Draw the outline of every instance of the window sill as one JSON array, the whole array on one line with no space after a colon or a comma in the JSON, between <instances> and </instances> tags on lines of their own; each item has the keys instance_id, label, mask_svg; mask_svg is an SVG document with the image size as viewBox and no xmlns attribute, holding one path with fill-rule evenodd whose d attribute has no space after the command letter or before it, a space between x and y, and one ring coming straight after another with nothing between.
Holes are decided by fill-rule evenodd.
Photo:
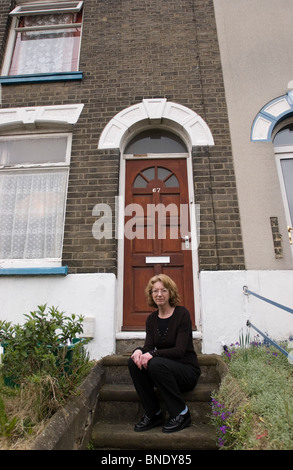
<instances>
[{"instance_id":1,"label":"window sill","mask_svg":"<svg viewBox=\"0 0 293 470\"><path fill-rule=\"evenodd\" d=\"M56 73L34 74L20 75L8 76L4 76L0 77L0 85L10 85L32 83L41 83L50 82L65 81L82 80L83 76L83 72L68 72Z\"/></svg>"},{"instance_id":2,"label":"window sill","mask_svg":"<svg viewBox=\"0 0 293 470\"><path fill-rule=\"evenodd\" d=\"M24 268L6 268L0 269L0 276L24 276L47 275L67 275L68 273L68 266L62 266L60 267L42 267L28 268L30 267Z\"/></svg>"}]
</instances>

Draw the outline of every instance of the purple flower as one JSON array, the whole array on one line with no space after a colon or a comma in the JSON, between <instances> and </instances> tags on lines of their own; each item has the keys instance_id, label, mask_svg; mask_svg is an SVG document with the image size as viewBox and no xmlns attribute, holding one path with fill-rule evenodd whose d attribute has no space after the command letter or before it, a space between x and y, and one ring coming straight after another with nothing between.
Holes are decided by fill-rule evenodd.
<instances>
[{"instance_id":1,"label":"purple flower","mask_svg":"<svg viewBox=\"0 0 293 470\"><path fill-rule=\"evenodd\" d=\"M224 441L221 437L220 439L219 437L218 444L220 447L224 446Z\"/></svg>"}]
</instances>

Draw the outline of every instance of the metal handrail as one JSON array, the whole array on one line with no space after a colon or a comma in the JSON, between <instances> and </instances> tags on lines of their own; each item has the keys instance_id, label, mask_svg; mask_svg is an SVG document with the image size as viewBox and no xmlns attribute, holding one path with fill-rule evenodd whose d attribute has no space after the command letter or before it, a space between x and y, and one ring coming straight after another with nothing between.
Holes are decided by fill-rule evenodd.
<instances>
[{"instance_id":1,"label":"metal handrail","mask_svg":"<svg viewBox=\"0 0 293 470\"><path fill-rule=\"evenodd\" d=\"M262 332L248 320L247 321L246 325L249 327L251 327L264 337L266 341L270 343L278 350L287 357L288 357L289 353L280 346L274 341L265 334Z\"/></svg>"},{"instance_id":2,"label":"metal handrail","mask_svg":"<svg viewBox=\"0 0 293 470\"><path fill-rule=\"evenodd\" d=\"M266 302L271 304L288 312L292 314L293 314L293 309L285 306L276 302L259 295L254 292L249 290L247 286L243 286L243 293L246 295L250 294Z\"/></svg>"},{"instance_id":3,"label":"metal handrail","mask_svg":"<svg viewBox=\"0 0 293 470\"><path fill-rule=\"evenodd\" d=\"M247 286L243 286L243 292L246 296L247 295L251 294L259 299L264 301L274 306L284 310L292 314L293 314L293 309L285 306L269 299L259 295L254 292L249 290ZM292 356L292 354L290 354L260 330L248 320L247 321L246 326L251 327L256 331L262 336L264 337L266 341L270 343L278 350L288 358L289 355Z\"/></svg>"}]
</instances>

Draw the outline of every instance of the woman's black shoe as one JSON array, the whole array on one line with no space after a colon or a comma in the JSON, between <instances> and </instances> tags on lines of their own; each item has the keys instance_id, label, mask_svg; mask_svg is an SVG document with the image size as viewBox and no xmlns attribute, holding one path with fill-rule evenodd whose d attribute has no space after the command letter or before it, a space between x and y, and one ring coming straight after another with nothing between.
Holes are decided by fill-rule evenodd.
<instances>
[{"instance_id":1,"label":"woman's black shoe","mask_svg":"<svg viewBox=\"0 0 293 470\"><path fill-rule=\"evenodd\" d=\"M163 427L162 431L166 433L169 433L179 431L186 427L188 427L191 423L191 418L190 413L188 410L187 413L183 415L179 415L174 418L171 418L168 423L166 423Z\"/></svg>"},{"instance_id":2,"label":"woman's black shoe","mask_svg":"<svg viewBox=\"0 0 293 470\"><path fill-rule=\"evenodd\" d=\"M153 428L154 427L159 426L163 424L163 420L162 413L161 411L158 415L154 415L151 419L146 414L143 416L141 421L135 425L134 430L134 431L139 432L146 431Z\"/></svg>"}]
</instances>

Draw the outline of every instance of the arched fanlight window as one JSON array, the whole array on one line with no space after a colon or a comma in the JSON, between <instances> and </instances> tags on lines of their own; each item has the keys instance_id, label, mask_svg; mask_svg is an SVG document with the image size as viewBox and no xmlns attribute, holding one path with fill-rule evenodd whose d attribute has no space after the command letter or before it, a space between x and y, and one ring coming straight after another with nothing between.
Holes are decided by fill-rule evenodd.
<instances>
[{"instance_id":1,"label":"arched fanlight window","mask_svg":"<svg viewBox=\"0 0 293 470\"><path fill-rule=\"evenodd\" d=\"M161 182L165 187L170 188L179 187L179 182L177 178L174 173L170 170L163 167L157 166L159 167L154 167L148 168L139 173L136 177L134 183L134 188L147 188L149 184L155 179Z\"/></svg>"},{"instance_id":2,"label":"arched fanlight window","mask_svg":"<svg viewBox=\"0 0 293 470\"><path fill-rule=\"evenodd\" d=\"M144 131L135 136L127 145L124 152L126 154L145 154L182 153L187 153L187 149L185 145L180 138L176 135L168 131L156 129Z\"/></svg>"},{"instance_id":3,"label":"arched fanlight window","mask_svg":"<svg viewBox=\"0 0 293 470\"><path fill-rule=\"evenodd\" d=\"M288 124L279 131L276 134L273 140L274 146L274 147L285 146L293 146L293 123L289 123L291 124Z\"/></svg>"}]
</instances>

